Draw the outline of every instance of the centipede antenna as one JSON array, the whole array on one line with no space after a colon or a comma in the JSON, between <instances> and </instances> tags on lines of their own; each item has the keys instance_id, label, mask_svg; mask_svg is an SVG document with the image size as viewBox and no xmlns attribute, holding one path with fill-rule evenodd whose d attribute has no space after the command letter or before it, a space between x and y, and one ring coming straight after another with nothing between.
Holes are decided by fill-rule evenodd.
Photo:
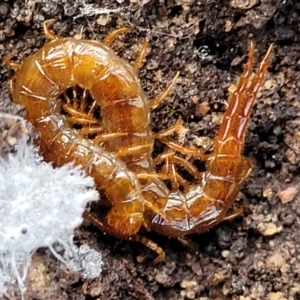
<instances>
[{"instance_id":1,"label":"centipede antenna","mask_svg":"<svg viewBox=\"0 0 300 300\"><path fill-rule=\"evenodd\" d=\"M180 73L181 72L177 72L169 86L160 94L158 96L151 100L149 102L151 108L154 109L167 97L175 85L178 77Z\"/></svg>"},{"instance_id":2,"label":"centipede antenna","mask_svg":"<svg viewBox=\"0 0 300 300\"><path fill-rule=\"evenodd\" d=\"M105 38L103 42L106 46L110 47L116 38L121 35L131 31L133 29L130 27L123 27L109 33Z\"/></svg>"}]
</instances>

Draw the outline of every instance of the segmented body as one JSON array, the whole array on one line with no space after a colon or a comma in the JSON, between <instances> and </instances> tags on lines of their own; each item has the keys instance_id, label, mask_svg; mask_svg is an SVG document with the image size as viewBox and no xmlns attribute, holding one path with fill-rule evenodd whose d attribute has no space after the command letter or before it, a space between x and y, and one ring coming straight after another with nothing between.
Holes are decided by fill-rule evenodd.
<instances>
[{"instance_id":1,"label":"segmented body","mask_svg":"<svg viewBox=\"0 0 300 300\"><path fill-rule=\"evenodd\" d=\"M40 134L40 144L45 160L53 162L57 166L74 161L84 167L89 175L93 176L98 187L107 195L111 202L112 208L107 217L107 225L112 233L116 229L118 235L126 237L135 234L143 224L144 198L141 192L140 185L135 174L139 172L149 171L151 167L151 156L153 144L153 138L149 127L150 117L150 110L148 102L139 84L139 80L133 68L123 60L117 57L111 49L102 43L94 41L80 41L70 38L57 38L47 44L32 56L28 57L17 72L12 95L14 102L22 104L27 108L26 118L33 123ZM104 133L121 133L101 147L92 142L79 136L68 123L65 116L61 114L61 96L67 89L76 86L89 91L91 96L101 108L101 114ZM125 149L136 149L128 155L123 157L124 163L112 153Z\"/></svg>"},{"instance_id":2,"label":"segmented body","mask_svg":"<svg viewBox=\"0 0 300 300\"><path fill-rule=\"evenodd\" d=\"M153 148L153 138L150 126L150 108L135 71L127 62L117 57L111 49L102 43L94 41L78 41L71 38L56 38L47 44L35 54L27 58L15 75L12 94L14 102L25 105L27 112L27 119L32 122L40 133L40 145L46 160L54 162L58 166L72 161L83 166L94 178L99 189L104 191L111 203L111 208L103 224L105 230L120 237L126 238L136 236L142 226L168 236L181 238L188 234L201 232L238 213L228 214L228 210L236 198L241 185L251 170L251 163L241 155L247 126L254 101L267 69L271 46L253 80L250 79L254 51L251 45L248 62L232 97L216 140L214 153L207 157L207 169L201 177L185 185L183 190L177 189L170 190L156 172L151 156ZM65 97L67 104L60 99L67 89L77 87L89 92L92 101L89 105L85 104L81 107L88 107L88 112L78 112L70 104L70 99ZM88 123L87 130L83 129L86 138L79 134L71 125L66 116L62 113L65 109L77 123ZM98 139L87 139L89 130L97 133ZM102 120L97 124L98 116ZM93 127L93 122L100 127ZM99 111L94 108L101 107Z\"/></svg>"},{"instance_id":3,"label":"segmented body","mask_svg":"<svg viewBox=\"0 0 300 300\"><path fill-rule=\"evenodd\" d=\"M241 155L244 145L246 131L253 105L256 99L257 93L262 83L267 69L272 47L271 46L252 80L251 77L254 52L253 44L251 44L248 61L237 85L236 91L232 95L229 102L229 106L225 114L215 142L215 148L213 154L207 158L207 169L202 175L202 181L197 184L193 184L185 194L179 192L170 194L167 201L159 208L164 214L164 218L157 215L151 222L151 228L161 233L176 237L182 237L188 234L198 232L202 232L208 229L222 221L233 217L241 212L238 210L228 214L228 210L236 199L242 183L247 177L252 169L250 161Z\"/></svg>"}]
</instances>

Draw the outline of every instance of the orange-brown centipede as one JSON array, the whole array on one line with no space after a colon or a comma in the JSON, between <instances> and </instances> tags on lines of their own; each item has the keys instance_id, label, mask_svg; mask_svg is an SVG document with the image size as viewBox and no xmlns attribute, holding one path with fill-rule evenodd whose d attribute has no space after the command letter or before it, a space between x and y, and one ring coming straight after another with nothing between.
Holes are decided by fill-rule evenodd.
<instances>
[{"instance_id":1,"label":"orange-brown centipede","mask_svg":"<svg viewBox=\"0 0 300 300\"><path fill-rule=\"evenodd\" d=\"M124 28L109 35L103 43L87 40L80 41L70 38L57 38L48 31L49 21L44 24L45 34L52 40L34 54L28 57L20 67L12 63L7 58L7 63L18 69L12 81L12 93L13 101L24 105L27 110L26 118L33 123L40 134L40 145L45 159L58 166L71 161L81 165L95 178L96 185L109 199L111 207L105 219L101 220L93 214L87 212L85 216L106 231L119 237L140 240L159 254L155 261L161 261L164 257L164 252L152 242L139 236L138 232L142 226L168 236L182 238L188 234L202 232L222 221L237 215L239 211L228 213L230 207L236 198L242 183L251 171L251 162L241 155L247 126L253 105L267 69L271 51L270 47L253 79L250 79L253 61L254 49L251 44L248 61L238 83L236 91L232 94L229 106L216 139L214 153L207 156L196 150L186 149L167 140L168 135L176 130L176 125L170 130L155 136L174 150L159 157L169 163L162 174L157 172L152 156L154 138L150 126L150 105L141 87L136 71L140 66L143 54L138 58L135 68L116 55L109 47L115 36L129 29ZM207 170L201 174L187 161L174 152L187 150L192 155L206 159ZM192 182L186 182L173 170L176 163L183 165L196 179ZM168 188L164 181L164 176L168 176L184 188ZM162 94L152 101L152 107L160 102L169 92L175 81Z\"/></svg>"}]
</instances>

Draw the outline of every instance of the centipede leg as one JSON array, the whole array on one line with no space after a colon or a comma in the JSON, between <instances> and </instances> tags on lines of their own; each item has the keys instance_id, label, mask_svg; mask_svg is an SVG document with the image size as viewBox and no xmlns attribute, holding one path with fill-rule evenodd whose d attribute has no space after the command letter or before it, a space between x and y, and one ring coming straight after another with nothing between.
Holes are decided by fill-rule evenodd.
<instances>
[{"instance_id":1,"label":"centipede leg","mask_svg":"<svg viewBox=\"0 0 300 300\"><path fill-rule=\"evenodd\" d=\"M78 132L80 136L85 136L93 134L101 134L103 131L103 127L101 126L97 126L99 127L88 127L80 129Z\"/></svg>"},{"instance_id":2,"label":"centipede leg","mask_svg":"<svg viewBox=\"0 0 300 300\"><path fill-rule=\"evenodd\" d=\"M167 153L159 155L156 159L155 162L156 164L160 164L161 163L165 160L169 163L173 165L176 164L181 166L192 175L199 179L200 181L202 178L202 176L195 166L194 166L189 162L181 157L177 156L172 151L171 153Z\"/></svg>"},{"instance_id":3,"label":"centipede leg","mask_svg":"<svg viewBox=\"0 0 300 300\"><path fill-rule=\"evenodd\" d=\"M184 155L190 157L194 157L203 160L204 162L207 161L208 158L206 154L198 150L198 149L185 146L182 146L174 142L170 141L165 138L156 138L160 141L175 151L180 153Z\"/></svg>"},{"instance_id":4,"label":"centipede leg","mask_svg":"<svg viewBox=\"0 0 300 300\"><path fill-rule=\"evenodd\" d=\"M88 121L99 124L99 121L98 121L94 118L86 113L82 112L81 112L77 110L71 105L66 103L62 103L61 106L67 113L73 117L82 118Z\"/></svg>"},{"instance_id":5,"label":"centipede leg","mask_svg":"<svg viewBox=\"0 0 300 300\"><path fill-rule=\"evenodd\" d=\"M51 20L47 20L43 22L43 28L44 34L47 39L53 40L57 38L57 36L50 32L49 28L55 21L55 19L49 19Z\"/></svg>"},{"instance_id":6,"label":"centipede leg","mask_svg":"<svg viewBox=\"0 0 300 300\"><path fill-rule=\"evenodd\" d=\"M167 180L169 176L167 174L155 173L140 173L136 175L138 179L154 179Z\"/></svg>"},{"instance_id":7,"label":"centipede leg","mask_svg":"<svg viewBox=\"0 0 300 300\"><path fill-rule=\"evenodd\" d=\"M85 124L93 125L91 124L95 125L97 124L98 126L99 122L96 120L92 120L80 117L72 116L70 117L66 117L66 121L67 121L72 124L84 124L87 125Z\"/></svg>"},{"instance_id":8,"label":"centipede leg","mask_svg":"<svg viewBox=\"0 0 300 300\"><path fill-rule=\"evenodd\" d=\"M149 239L143 236L137 234L130 239L132 240L143 244L147 247L153 251L157 253L157 257L154 259L153 263L156 264L164 260L165 256L165 254L164 250L155 243Z\"/></svg>"},{"instance_id":9,"label":"centipede leg","mask_svg":"<svg viewBox=\"0 0 300 300\"><path fill-rule=\"evenodd\" d=\"M123 137L129 135L126 133L119 132L121 133L115 132L117 133L112 133L102 134L96 137L94 141L96 143L94 144L99 144L103 142L109 141L114 139L117 138Z\"/></svg>"},{"instance_id":10,"label":"centipede leg","mask_svg":"<svg viewBox=\"0 0 300 300\"><path fill-rule=\"evenodd\" d=\"M130 27L123 27L109 33L105 38L103 42L106 46L110 47L114 41L118 36L131 31L133 29Z\"/></svg>"},{"instance_id":11,"label":"centipede leg","mask_svg":"<svg viewBox=\"0 0 300 300\"><path fill-rule=\"evenodd\" d=\"M16 77L14 74L9 81L9 86L10 94L13 94L14 88L14 81Z\"/></svg>"},{"instance_id":12,"label":"centipede leg","mask_svg":"<svg viewBox=\"0 0 300 300\"><path fill-rule=\"evenodd\" d=\"M156 214L162 216L160 217L165 218L165 214L158 208L154 205L150 201L144 200L145 207L150 210Z\"/></svg>"},{"instance_id":13,"label":"centipede leg","mask_svg":"<svg viewBox=\"0 0 300 300\"><path fill-rule=\"evenodd\" d=\"M142 153L148 149L152 148L153 146L154 145L150 143L148 144L132 147L127 148L125 147L121 148L116 152L114 152L114 155L117 157L123 157L129 155L133 155L138 153Z\"/></svg>"},{"instance_id":14,"label":"centipede leg","mask_svg":"<svg viewBox=\"0 0 300 300\"><path fill-rule=\"evenodd\" d=\"M133 66L133 67L137 72L140 69L143 63L143 61L146 55L146 52L148 44L147 40L145 39L143 43L142 47L138 56Z\"/></svg>"},{"instance_id":15,"label":"centipede leg","mask_svg":"<svg viewBox=\"0 0 300 300\"><path fill-rule=\"evenodd\" d=\"M207 160L207 156L195 148L185 147L168 140L167 137L173 134L178 131L181 128L182 124L182 120L180 116L179 118L175 124L169 128L160 132L154 134L154 138L160 141L165 144L172 149L184 155L193 157L197 157L205 161Z\"/></svg>"},{"instance_id":16,"label":"centipede leg","mask_svg":"<svg viewBox=\"0 0 300 300\"><path fill-rule=\"evenodd\" d=\"M252 164L250 160L246 158L243 158L242 169L243 167L240 177L240 179L243 181L248 177L252 169Z\"/></svg>"},{"instance_id":17,"label":"centipede leg","mask_svg":"<svg viewBox=\"0 0 300 300\"><path fill-rule=\"evenodd\" d=\"M17 70L21 68L21 64L13 62L12 59L12 58L16 56L16 55L17 54L13 53L9 55L8 54L5 58L4 56L3 62L9 67L13 69L16 69Z\"/></svg>"},{"instance_id":18,"label":"centipede leg","mask_svg":"<svg viewBox=\"0 0 300 300\"><path fill-rule=\"evenodd\" d=\"M186 246L192 249L196 249L196 245L191 241L184 238L178 237L177 240L185 246Z\"/></svg>"},{"instance_id":19,"label":"centipede leg","mask_svg":"<svg viewBox=\"0 0 300 300\"><path fill-rule=\"evenodd\" d=\"M167 129L163 130L158 133L154 133L154 139L157 139L170 136L171 135L178 131L182 126L182 120L181 116L180 116L174 125L173 125Z\"/></svg>"},{"instance_id":20,"label":"centipede leg","mask_svg":"<svg viewBox=\"0 0 300 300\"><path fill-rule=\"evenodd\" d=\"M181 72L177 72L169 86L160 94L158 96L153 99L149 101L150 107L153 109L157 107L169 94L175 85L178 77L180 73Z\"/></svg>"},{"instance_id":21,"label":"centipede leg","mask_svg":"<svg viewBox=\"0 0 300 300\"><path fill-rule=\"evenodd\" d=\"M139 235L135 235L131 237L130 238L131 241L135 241L143 244L149 248L153 251L157 253L158 256L157 256L153 262L154 262L154 264L158 263L164 260L165 256L165 253L161 247L160 247L155 243L149 239L145 237ZM107 227L92 213L85 211L83 215L84 219L90 222L102 231L106 232L107 231Z\"/></svg>"},{"instance_id":22,"label":"centipede leg","mask_svg":"<svg viewBox=\"0 0 300 300\"><path fill-rule=\"evenodd\" d=\"M244 207L240 207L240 208L235 209L231 212L226 215L223 219L225 221L231 220L236 217L240 215L244 212Z\"/></svg>"},{"instance_id":23,"label":"centipede leg","mask_svg":"<svg viewBox=\"0 0 300 300\"><path fill-rule=\"evenodd\" d=\"M3 60L5 64L9 67L17 70L20 69L21 65L21 64L16 63L12 61L12 59L15 55L16 54L11 54L7 56L3 58ZM13 94L14 88L14 83L16 76L16 74L15 74L10 78L9 83L9 85L10 93Z\"/></svg>"},{"instance_id":24,"label":"centipede leg","mask_svg":"<svg viewBox=\"0 0 300 300\"><path fill-rule=\"evenodd\" d=\"M90 222L101 231L102 231L109 234L109 233L113 233L113 228L111 228L107 226L102 222L100 220L95 214L87 211L84 211L83 216L85 220Z\"/></svg>"},{"instance_id":25,"label":"centipede leg","mask_svg":"<svg viewBox=\"0 0 300 300\"><path fill-rule=\"evenodd\" d=\"M163 168L162 170L163 174L165 174L171 182L172 184L172 191L176 191L179 189L179 185L180 186L184 187L185 191L188 187L188 185L186 180L176 172L175 165L168 162L167 163Z\"/></svg>"},{"instance_id":26,"label":"centipede leg","mask_svg":"<svg viewBox=\"0 0 300 300\"><path fill-rule=\"evenodd\" d=\"M107 226L102 222L100 220L95 214L87 211L84 211L83 216L83 218L91 223L101 231L109 234L113 232L109 229L113 229Z\"/></svg>"}]
</instances>

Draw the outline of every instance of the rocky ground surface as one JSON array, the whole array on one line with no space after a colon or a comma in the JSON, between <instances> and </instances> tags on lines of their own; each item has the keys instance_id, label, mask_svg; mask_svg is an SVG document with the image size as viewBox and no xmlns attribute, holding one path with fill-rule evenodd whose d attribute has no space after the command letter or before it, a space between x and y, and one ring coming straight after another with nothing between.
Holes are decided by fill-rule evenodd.
<instances>
[{"instance_id":1,"label":"rocky ground surface","mask_svg":"<svg viewBox=\"0 0 300 300\"><path fill-rule=\"evenodd\" d=\"M52 28L60 36L102 40L108 32L116 28L129 25L134 29L114 43L113 47L120 56L133 62L145 37L149 40L149 53L140 74L142 85L150 99L164 89L179 70L180 76L172 95L152 112L153 130L158 131L170 127L181 115L185 129L181 139L182 143L193 144L208 152L212 149L215 137L225 110L229 92L233 88L245 62L250 41L255 45L257 63L261 60L272 42L274 47L268 73L253 111L244 151L245 156L252 160L254 168L238 196L237 206L244 206L244 214L232 221L222 223L206 233L189 237L196 249L189 249L176 240L166 238L154 233L146 235L166 250L166 258L161 264L153 265L155 254L142 245L105 235L92 226L83 226L77 230L75 239L78 244L86 243L103 254L104 263L102 276L94 280L85 280L69 271L46 250L42 249L34 255L26 282L27 288L25 299L202 299L267 299L271 300L300 299L300 184L300 102L299 98L300 60L300 5L297 0L278 1L238 0L224 1L168 0L164 1L140 0L98 0L24 1L0 1L0 47L1 69L0 112L24 116L22 108L11 103L8 83L13 73L2 61L5 56L15 52L20 62L43 46L46 41L42 33L41 22L53 18L57 20ZM0 138L2 155L13 147L18 136L19 120L7 122L1 121L0 126L6 130Z\"/></svg>"}]
</instances>

